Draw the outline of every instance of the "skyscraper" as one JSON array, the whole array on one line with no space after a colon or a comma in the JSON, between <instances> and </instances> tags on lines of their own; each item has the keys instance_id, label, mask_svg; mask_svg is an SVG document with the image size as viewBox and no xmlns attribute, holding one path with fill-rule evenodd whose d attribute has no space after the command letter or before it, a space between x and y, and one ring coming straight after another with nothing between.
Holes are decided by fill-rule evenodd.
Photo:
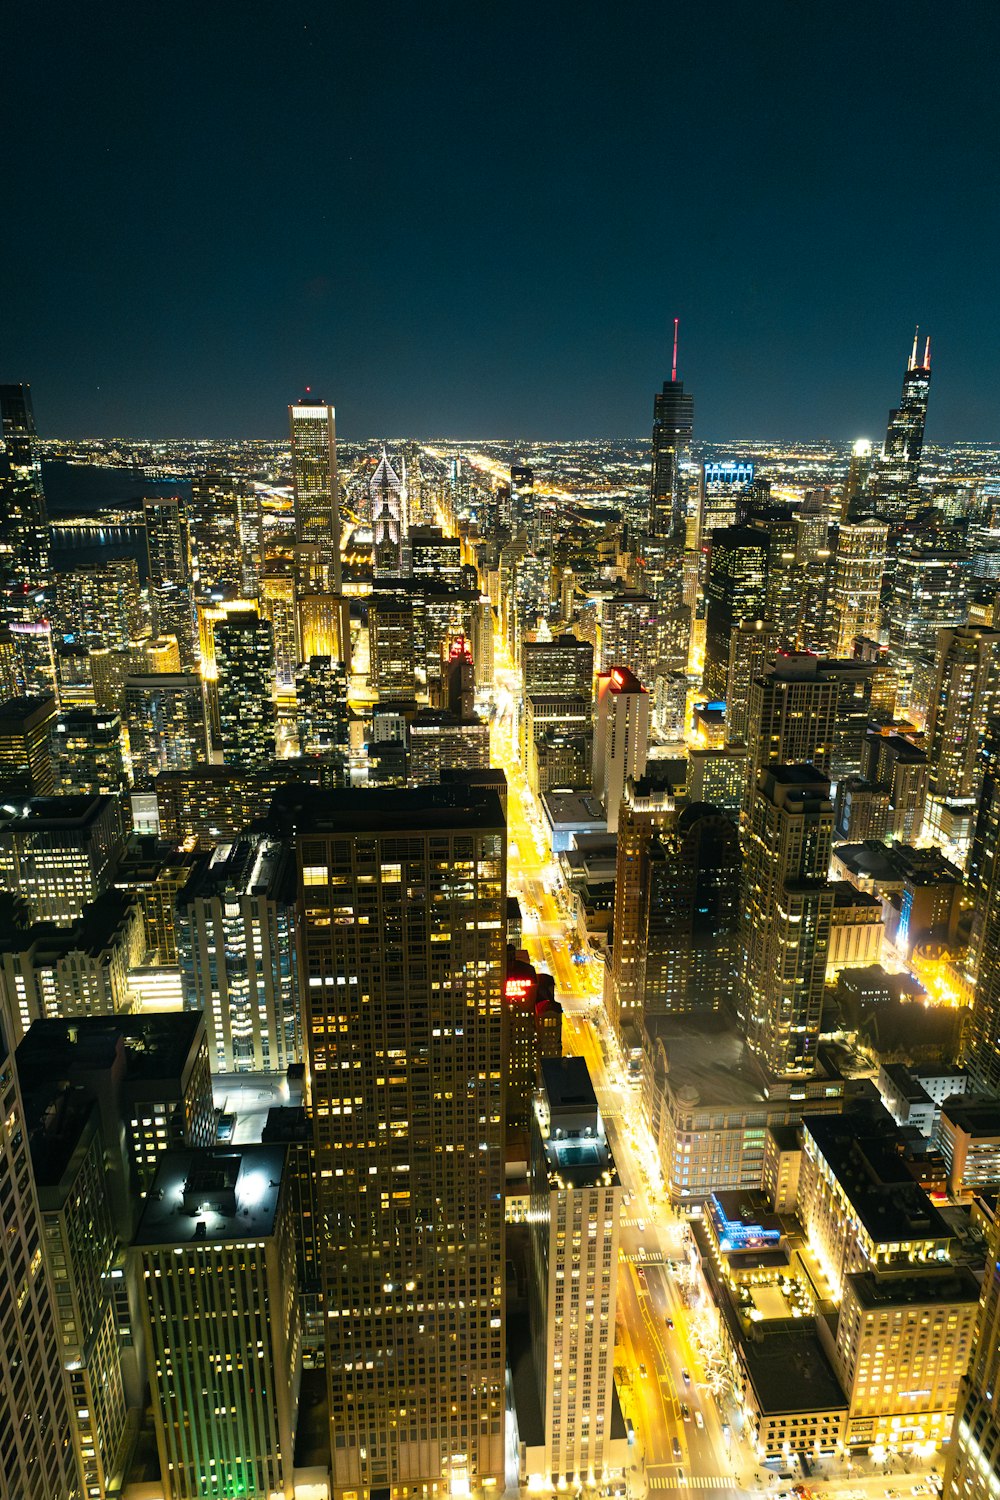
<instances>
[{"instance_id":1,"label":"skyscraper","mask_svg":"<svg viewBox=\"0 0 1000 1500\"><path fill-rule=\"evenodd\" d=\"M37 586L46 582L50 572L50 540L47 509L42 481L41 452L35 427L30 386L26 384L0 384L0 428L6 456L0 459L0 569L10 577Z\"/></svg>"},{"instance_id":2,"label":"skyscraper","mask_svg":"<svg viewBox=\"0 0 1000 1500\"><path fill-rule=\"evenodd\" d=\"M627 779L639 780L645 772L648 750L650 705L648 692L630 670L618 667L598 675L593 751L593 783L595 795L605 804L608 833L617 833L621 800Z\"/></svg>"},{"instance_id":3,"label":"skyscraper","mask_svg":"<svg viewBox=\"0 0 1000 1500\"><path fill-rule=\"evenodd\" d=\"M406 527L405 504L406 500L404 483L394 469L383 446L380 460L369 482L370 509L373 541L373 563L375 576L400 576L403 571L403 543Z\"/></svg>"},{"instance_id":4,"label":"skyscraper","mask_svg":"<svg viewBox=\"0 0 1000 1500\"><path fill-rule=\"evenodd\" d=\"M148 562L148 575L151 585L169 583L180 586L189 584L191 575L190 541L189 522L186 507L179 496L145 496L143 502Z\"/></svg>"},{"instance_id":5,"label":"skyscraper","mask_svg":"<svg viewBox=\"0 0 1000 1500\"><path fill-rule=\"evenodd\" d=\"M341 525L334 408L319 401L306 399L289 407L296 547L300 550L300 576L308 576L324 584L335 593L341 593Z\"/></svg>"},{"instance_id":6,"label":"skyscraper","mask_svg":"<svg viewBox=\"0 0 1000 1500\"><path fill-rule=\"evenodd\" d=\"M726 698L731 642L734 630L745 622L761 620L766 616L769 544L766 531L746 526L734 526L711 532L710 557L705 592L706 604L705 651L703 682L703 691L709 699L721 700Z\"/></svg>"},{"instance_id":7,"label":"skyscraper","mask_svg":"<svg viewBox=\"0 0 1000 1500\"><path fill-rule=\"evenodd\" d=\"M302 1058L298 973L295 946L295 864L282 842L250 833L233 844L220 843L212 853L203 855L177 900L177 946L187 1008L204 1012L213 1072L284 1071Z\"/></svg>"},{"instance_id":8,"label":"skyscraper","mask_svg":"<svg viewBox=\"0 0 1000 1500\"><path fill-rule=\"evenodd\" d=\"M643 926L650 842L655 832L673 827L676 816L677 793L662 765L652 761L643 779L627 782L621 808L617 846L613 925L612 982L606 991L610 1020L620 1036L641 1013L646 953Z\"/></svg>"},{"instance_id":9,"label":"skyscraper","mask_svg":"<svg viewBox=\"0 0 1000 1500\"><path fill-rule=\"evenodd\" d=\"M881 587L888 542L888 527L874 522L854 524L844 522L836 528L831 601L833 619L829 638L832 655L843 658L852 655L855 636L878 638Z\"/></svg>"},{"instance_id":10,"label":"skyscraper","mask_svg":"<svg viewBox=\"0 0 1000 1500\"><path fill-rule=\"evenodd\" d=\"M1000 631L976 626L966 626L939 632L936 683L930 707L928 762L928 793L925 824L938 839L964 844L970 836L982 771L979 754L980 738L990 717L1000 706Z\"/></svg>"},{"instance_id":11,"label":"skyscraper","mask_svg":"<svg viewBox=\"0 0 1000 1500\"><path fill-rule=\"evenodd\" d=\"M13 1060L6 1039L0 1033L0 1198L4 1205L5 1232L0 1238L0 1302L5 1307L0 1345L0 1451L3 1455L0 1493L15 1500L79 1500L81 1491L75 1465L66 1389L63 1384L61 1331L57 1325L54 1291L42 1255L42 1223L26 1142L25 1116Z\"/></svg>"},{"instance_id":12,"label":"skyscraper","mask_svg":"<svg viewBox=\"0 0 1000 1500\"><path fill-rule=\"evenodd\" d=\"M270 622L251 611L230 614L214 628L220 732L224 763L260 767L274 759L276 750L275 663L273 630Z\"/></svg>"},{"instance_id":13,"label":"skyscraper","mask_svg":"<svg viewBox=\"0 0 1000 1500\"><path fill-rule=\"evenodd\" d=\"M922 361L918 362L918 329L914 336L913 347L904 376L900 406L890 411L886 437L881 454L872 466L869 477L869 497L871 509L878 517L892 522L903 519L917 498L917 485L923 444L931 374L929 336L926 341Z\"/></svg>"},{"instance_id":14,"label":"skyscraper","mask_svg":"<svg viewBox=\"0 0 1000 1500\"><path fill-rule=\"evenodd\" d=\"M585 1060L579 1057L543 1058L532 1123L530 1173L531 1276L530 1293L535 1377L541 1399L545 1438L542 1478L547 1485L600 1483L609 1457L614 1389L614 1349L618 1270L618 1229L623 1189Z\"/></svg>"},{"instance_id":15,"label":"skyscraper","mask_svg":"<svg viewBox=\"0 0 1000 1500\"><path fill-rule=\"evenodd\" d=\"M273 809L296 827L307 1048L313 1099L326 1325L334 1490L431 1484L459 1489L504 1481L503 983L506 912L506 837L503 811L496 792L450 786L408 791L290 791Z\"/></svg>"},{"instance_id":16,"label":"skyscraper","mask_svg":"<svg viewBox=\"0 0 1000 1500\"><path fill-rule=\"evenodd\" d=\"M190 539L200 592L230 598L256 596L261 564L261 499L250 482L213 468L193 476L190 512Z\"/></svg>"},{"instance_id":17,"label":"skyscraper","mask_svg":"<svg viewBox=\"0 0 1000 1500\"><path fill-rule=\"evenodd\" d=\"M124 689L125 713L129 734L130 753L134 777L137 782L165 770L185 770L193 763L207 759L206 724L203 685L200 678L193 673L127 676Z\"/></svg>"},{"instance_id":18,"label":"skyscraper","mask_svg":"<svg viewBox=\"0 0 1000 1500\"><path fill-rule=\"evenodd\" d=\"M201 1496L239 1497L243 1500L293 1500L294 1441L300 1377L295 1243L286 1147L252 1145L239 1148L168 1152L161 1161L133 1241L133 1252L142 1270L154 1416L162 1482L169 1500L201 1500Z\"/></svg>"},{"instance_id":19,"label":"skyscraper","mask_svg":"<svg viewBox=\"0 0 1000 1500\"><path fill-rule=\"evenodd\" d=\"M994 1216L988 1231L988 1259L982 1282L978 1317L967 1371L960 1382L955 1422L942 1491L946 1500L994 1500L1000 1487L1000 1265L1000 1223Z\"/></svg>"},{"instance_id":20,"label":"skyscraper","mask_svg":"<svg viewBox=\"0 0 1000 1500\"><path fill-rule=\"evenodd\" d=\"M761 771L753 796L744 880L746 971L744 1028L748 1046L769 1077L809 1076L815 1069L834 897L827 877L834 819L828 780L812 766L770 764Z\"/></svg>"},{"instance_id":21,"label":"skyscraper","mask_svg":"<svg viewBox=\"0 0 1000 1500\"><path fill-rule=\"evenodd\" d=\"M654 399L654 416L652 436L652 468L650 492L649 530L650 536L675 541L683 549L685 537L686 501L680 471L681 460L688 452L692 438L694 410L692 396L684 392L683 382L677 380L677 348L678 320L675 318L672 375Z\"/></svg>"}]
</instances>

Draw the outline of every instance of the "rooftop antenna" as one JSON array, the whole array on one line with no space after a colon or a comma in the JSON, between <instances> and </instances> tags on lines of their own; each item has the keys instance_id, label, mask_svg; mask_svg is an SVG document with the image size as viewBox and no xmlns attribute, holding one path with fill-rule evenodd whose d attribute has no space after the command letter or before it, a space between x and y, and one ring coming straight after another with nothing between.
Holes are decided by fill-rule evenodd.
<instances>
[{"instance_id":1,"label":"rooftop antenna","mask_svg":"<svg viewBox=\"0 0 1000 1500\"><path fill-rule=\"evenodd\" d=\"M928 371L930 370L930 349L931 343L930 336L927 336L923 364L923 368Z\"/></svg>"},{"instance_id":2,"label":"rooftop antenna","mask_svg":"<svg viewBox=\"0 0 1000 1500\"><path fill-rule=\"evenodd\" d=\"M674 322L673 352L672 369L672 374L671 379L674 384L677 380L677 358L679 318L675 317Z\"/></svg>"},{"instance_id":3,"label":"rooftop antenna","mask_svg":"<svg viewBox=\"0 0 1000 1500\"><path fill-rule=\"evenodd\" d=\"M917 348L919 329L919 325L917 325L915 331L911 355L908 369L915 369L917 365Z\"/></svg>"}]
</instances>

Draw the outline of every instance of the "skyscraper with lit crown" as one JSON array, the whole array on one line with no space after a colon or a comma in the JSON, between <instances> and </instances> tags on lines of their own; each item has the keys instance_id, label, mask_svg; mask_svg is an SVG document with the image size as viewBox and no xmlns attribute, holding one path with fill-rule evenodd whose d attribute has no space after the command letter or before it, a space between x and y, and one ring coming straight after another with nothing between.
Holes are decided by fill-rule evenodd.
<instances>
[{"instance_id":1,"label":"skyscraper with lit crown","mask_svg":"<svg viewBox=\"0 0 1000 1500\"><path fill-rule=\"evenodd\" d=\"M296 547L300 550L300 572L314 581L324 583L336 594L341 591L341 569L340 548L341 524L334 407L311 397L308 393L303 400L288 407L289 415Z\"/></svg>"},{"instance_id":2,"label":"skyscraper with lit crown","mask_svg":"<svg viewBox=\"0 0 1000 1500\"><path fill-rule=\"evenodd\" d=\"M881 454L872 466L869 477L869 507L877 516L890 522L904 519L910 506L915 502L928 405L931 370L929 336L926 341L922 360L918 356L919 327L914 335L913 346L904 376L900 405L890 411L886 438Z\"/></svg>"},{"instance_id":3,"label":"skyscraper with lit crown","mask_svg":"<svg viewBox=\"0 0 1000 1500\"><path fill-rule=\"evenodd\" d=\"M671 378L654 398L654 417L652 437L652 467L650 492L649 533L652 537L678 541L683 549L685 526L685 500L680 471L681 460L689 450L693 431L694 408L692 395L684 391L683 382L677 379L677 356L678 322L674 319L673 360Z\"/></svg>"},{"instance_id":4,"label":"skyscraper with lit crown","mask_svg":"<svg viewBox=\"0 0 1000 1500\"><path fill-rule=\"evenodd\" d=\"M393 467L383 446L380 460L369 484L370 508L372 525L374 570L376 576L401 576L403 569L403 540L405 533L405 484Z\"/></svg>"}]
</instances>

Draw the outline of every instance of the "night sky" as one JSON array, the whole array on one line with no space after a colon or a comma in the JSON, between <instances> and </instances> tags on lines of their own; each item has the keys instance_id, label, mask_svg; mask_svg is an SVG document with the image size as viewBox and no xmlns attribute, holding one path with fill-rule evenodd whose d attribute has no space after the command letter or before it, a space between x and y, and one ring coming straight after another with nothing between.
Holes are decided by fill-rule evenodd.
<instances>
[{"instance_id":1,"label":"night sky","mask_svg":"<svg viewBox=\"0 0 1000 1500\"><path fill-rule=\"evenodd\" d=\"M649 431L653 391L669 373L669 325L681 316L681 375L695 395L697 437L882 437L917 320L934 338L929 440L1000 439L997 370L1000 341L1000 7L992 0L918 0L602 3L569 0L290 4L267 0L82 5L35 0L9 11L3 41L0 380L31 380L39 428L45 435L272 436L284 431L284 406L308 384L336 404L343 436L635 436Z\"/></svg>"}]
</instances>

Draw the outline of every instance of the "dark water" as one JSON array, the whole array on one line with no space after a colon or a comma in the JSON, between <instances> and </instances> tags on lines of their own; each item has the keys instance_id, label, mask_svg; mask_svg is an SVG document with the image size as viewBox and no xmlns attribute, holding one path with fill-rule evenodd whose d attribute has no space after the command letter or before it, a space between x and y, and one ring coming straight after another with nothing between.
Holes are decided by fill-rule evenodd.
<instances>
[{"instance_id":1,"label":"dark water","mask_svg":"<svg viewBox=\"0 0 1000 1500\"><path fill-rule=\"evenodd\" d=\"M43 465L43 482L49 514L53 517L93 514L107 507L134 508L141 521L141 500L146 495L175 494L190 495L189 482L149 480L141 471L70 464L63 461L45 461ZM147 555L144 536L140 535L121 541L80 545L80 537L55 529L53 533L53 566L56 572L66 571L79 564L105 561L123 557L136 558L142 582L146 577Z\"/></svg>"}]
</instances>

